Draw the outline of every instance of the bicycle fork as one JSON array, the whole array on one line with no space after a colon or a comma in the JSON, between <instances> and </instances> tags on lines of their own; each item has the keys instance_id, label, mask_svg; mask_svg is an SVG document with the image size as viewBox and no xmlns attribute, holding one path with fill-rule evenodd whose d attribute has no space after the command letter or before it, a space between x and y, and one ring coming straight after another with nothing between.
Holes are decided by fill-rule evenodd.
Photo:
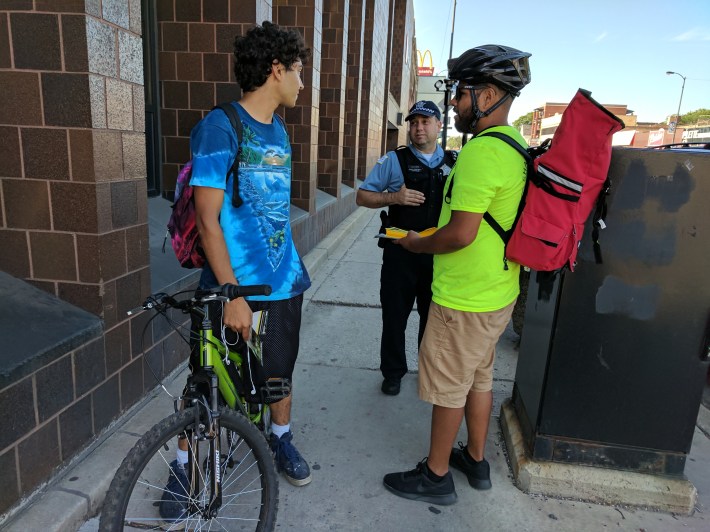
<instances>
[{"instance_id":1,"label":"bicycle fork","mask_svg":"<svg viewBox=\"0 0 710 532\"><path fill-rule=\"evenodd\" d=\"M188 388L192 394L196 393L199 384L209 384L209 405L203 395L203 400L194 400L194 419L190 446L192 463L190 468L191 490L194 495L202 492L199 485L201 477L203 482L210 484L205 486L209 499L206 505L201 504L191 497L192 502L190 513L196 512L201 513L206 520L216 517L222 504L221 425L219 409L219 402L218 377L208 365L200 373L188 376ZM199 474L201 461L199 441L208 442L208 455L205 460L203 474Z\"/></svg>"},{"instance_id":2,"label":"bicycle fork","mask_svg":"<svg viewBox=\"0 0 710 532\"><path fill-rule=\"evenodd\" d=\"M222 503L221 468L221 440L220 436L221 430L220 418L218 400L218 377L213 372L210 375L210 423L208 435L210 439L209 447L211 456L212 468L210 480L211 484L210 488L211 498L206 510L209 518L215 518Z\"/></svg>"}]
</instances>

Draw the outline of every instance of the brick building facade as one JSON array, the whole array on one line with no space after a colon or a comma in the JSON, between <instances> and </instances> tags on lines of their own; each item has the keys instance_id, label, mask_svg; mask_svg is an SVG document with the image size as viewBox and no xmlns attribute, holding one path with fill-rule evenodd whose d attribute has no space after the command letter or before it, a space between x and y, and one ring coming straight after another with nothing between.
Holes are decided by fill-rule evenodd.
<instances>
[{"instance_id":1,"label":"brick building facade","mask_svg":"<svg viewBox=\"0 0 710 532\"><path fill-rule=\"evenodd\" d=\"M155 387L154 373L163 378L186 359L186 346L168 326L143 315L128 318L126 313L151 293L194 283L195 273L163 265L167 259L157 254L168 217L160 218L172 195L178 170L189 158L189 131L216 103L239 97L232 69L233 37L265 19L300 30L313 54L303 74L304 86L295 109L282 110L293 145L292 219L294 239L301 254L306 254L355 208L354 189L384 150L406 142L406 129L387 117L407 112L416 92L413 0L0 0L0 161L0 293L10 310L0 310L0 410L6 422L0 441L0 514L7 513L100 435L114 421Z\"/></svg>"}]
</instances>

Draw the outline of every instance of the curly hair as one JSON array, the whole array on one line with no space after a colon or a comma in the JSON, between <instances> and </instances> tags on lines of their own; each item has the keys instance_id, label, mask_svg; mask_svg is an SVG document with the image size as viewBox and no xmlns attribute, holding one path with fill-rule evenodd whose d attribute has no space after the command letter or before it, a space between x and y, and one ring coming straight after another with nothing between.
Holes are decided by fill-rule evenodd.
<instances>
[{"instance_id":1,"label":"curly hair","mask_svg":"<svg viewBox=\"0 0 710 532\"><path fill-rule=\"evenodd\" d=\"M255 90L264 84L271 72L273 61L276 60L290 69L299 58L305 64L311 53L310 49L306 47L302 35L295 29L282 29L278 26L265 20L261 26L256 26L251 29L243 36L236 36L234 44L234 52L235 62L234 69L235 77L243 91L248 92Z\"/></svg>"}]
</instances>

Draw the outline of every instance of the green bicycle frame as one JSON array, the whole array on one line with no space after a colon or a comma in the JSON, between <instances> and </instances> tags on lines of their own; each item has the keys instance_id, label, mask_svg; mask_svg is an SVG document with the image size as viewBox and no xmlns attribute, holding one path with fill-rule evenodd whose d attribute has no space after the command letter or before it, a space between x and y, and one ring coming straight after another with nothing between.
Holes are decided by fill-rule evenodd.
<instances>
[{"instance_id":1,"label":"green bicycle frame","mask_svg":"<svg viewBox=\"0 0 710 532\"><path fill-rule=\"evenodd\" d=\"M228 355L228 360L236 366L241 374L243 360L240 354L231 350L227 353L227 347L216 337L210 328L206 330L202 328L200 332L201 367L211 367L218 379L218 387L222 396L229 407L240 411L255 424L261 422L263 411L263 407L251 412L246 403L240 396L227 370L224 360Z\"/></svg>"}]
</instances>

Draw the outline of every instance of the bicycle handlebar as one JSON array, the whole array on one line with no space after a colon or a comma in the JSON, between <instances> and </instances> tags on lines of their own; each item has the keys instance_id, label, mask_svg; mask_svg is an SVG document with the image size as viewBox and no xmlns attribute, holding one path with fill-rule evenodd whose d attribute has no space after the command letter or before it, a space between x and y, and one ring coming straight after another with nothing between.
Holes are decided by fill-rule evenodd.
<instances>
[{"instance_id":1,"label":"bicycle handlebar","mask_svg":"<svg viewBox=\"0 0 710 532\"><path fill-rule=\"evenodd\" d=\"M269 296L272 290L270 285L252 285L244 286L238 285L226 284L221 287L221 295L227 297L231 300L240 297L263 295Z\"/></svg>"},{"instance_id":2,"label":"bicycle handlebar","mask_svg":"<svg viewBox=\"0 0 710 532\"><path fill-rule=\"evenodd\" d=\"M264 295L270 295L272 290L270 285L240 285L227 284L211 289L199 289L195 291L194 299L189 299L178 301L172 296L162 293L153 294L146 299L142 306L128 311L128 315L134 315L144 310L155 309L165 306L184 310L188 310L196 305L194 304L209 298L213 300L217 298L225 298L231 300L241 297Z\"/></svg>"}]
</instances>

